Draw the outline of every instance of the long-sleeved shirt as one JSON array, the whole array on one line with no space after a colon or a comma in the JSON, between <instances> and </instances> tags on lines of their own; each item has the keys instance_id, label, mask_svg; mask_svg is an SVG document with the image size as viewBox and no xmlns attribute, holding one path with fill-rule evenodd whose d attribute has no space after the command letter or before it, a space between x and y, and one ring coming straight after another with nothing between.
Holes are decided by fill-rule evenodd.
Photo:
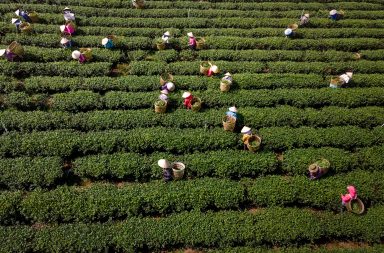
<instances>
[{"instance_id":1,"label":"long-sleeved shirt","mask_svg":"<svg viewBox=\"0 0 384 253\"><path fill-rule=\"evenodd\" d=\"M80 63L85 63L86 61L86 57L82 54L80 54L80 56L78 60Z\"/></svg>"},{"instance_id":2,"label":"long-sleeved shirt","mask_svg":"<svg viewBox=\"0 0 384 253\"><path fill-rule=\"evenodd\" d=\"M228 111L227 110L226 115L229 116L233 117L237 119L238 117L237 113L230 111Z\"/></svg>"},{"instance_id":3,"label":"long-sleeved shirt","mask_svg":"<svg viewBox=\"0 0 384 253\"><path fill-rule=\"evenodd\" d=\"M191 109L192 105L193 96L192 95L184 99L184 105L188 108L186 109Z\"/></svg>"},{"instance_id":4,"label":"long-sleeved shirt","mask_svg":"<svg viewBox=\"0 0 384 253\"><path fill-rule=\"evenodd\" d=\"M195 47L196 45L196 41L195 37L189 37L189 43L188 41L189 46L191 46Z\"/></svg>"}]
</instances>

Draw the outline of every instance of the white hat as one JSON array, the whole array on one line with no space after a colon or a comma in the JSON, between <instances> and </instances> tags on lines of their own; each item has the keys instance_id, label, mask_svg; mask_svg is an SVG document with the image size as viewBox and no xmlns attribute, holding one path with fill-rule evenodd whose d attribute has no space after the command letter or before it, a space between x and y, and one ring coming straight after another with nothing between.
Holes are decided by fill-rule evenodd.
<instances>
[{"instance_id":1,"label":"white hat","mask_svg":"<svg viewBox=\"0 0 384 253\"><path fill-rule=\"evenodd\" d=\"M292 33L292 29L288 28L284 31L285 36L286 35L287 36L291 34Z\"/></svg>"},{"instance_id":2,"label":"white hat","mask_svg":"<svg viewBox=\"0 0 384 253\"><path fill-rule=\"evenodd\" d=\"M337 10L334 9L329 12L330 15L334 15L337 14Z\"/></svg>"},{"instance_id":3,"label":"white hat","mask_svg":"<svg viewBox=\"0 0 384 253\"><path fill-rule=\"evenodd\" d=\"M228 72L223 75L225 76L230 76L232 75Z\"/></svg>"},{"instance_id":4,"label":"white hat","mask_svg":"<svg viewBox=\"0 0 384 253\"><path fill-rule=\"evenodd\" d=\"M175 89L175 85L171 82L167 82L166 84L167 90L172 91L176 90Z\"/></svg>"},{"instance_id":5,"label":"white hat","mask_svg":"<svg viewBox=\"0 0 384 253\"><path fill-rule=\"evenodd\" d=\"M17 19L15 18L14 19L13 17L11 21L13 25L15 23L20 20Z\"/></svg>"},{"instance_id":6,"label":"white hat","mask_svg":"<svg viewBox=\"0 0 384 253\"><path fill-rule=\"evenodd\" d=\"M60 43L63 44L65 44L69 42L70 41L66 38L61 38L61 39Z\"/></svg>"},{"instance_id":7,"label":"white hat","mask_svg":"<svg viewBox=\"0 0 384 253\"><path fill-rule=\"evenodd\" d=\"M3 56L5 54L6 50L5 49L1 49L0 52L0 56Z\"/></svg>"},{"instance_id":8,"label":"white hat","mask_svg":"<svg viewBox=\"0 0 384 253\"><path fill-rule=\"evenodd\" d=\"M232 108L231 106L228 110L232 112L237 113L238 111L236 107L234 105Z\"/></svg>"},{"instance_id":9,"label":"white hat","mask_svg":"<svg viewBox=\"0 0 384 253\"><path fill-rule=\"evenodd\" d=\"M74 21L75 19L75 15L72 13L65 13L64 16L65 21Z\"/></svg>"},{"instance_id":10,"label":"white hat","mask_svg":"<svg viewBox=\"0 0 384 253\"><path fill-rule=\"evenodd\" d=\"M346 72L346 75L350 78L352 78L353 72Z\"/></svg>"},{"instance_id":11,"label":"white hat","mask_svg":"<svg viewBox=\"0 0 384 253\"><path fill-rule=\"evenodd\" d=\"M65 25L61 25L60 27L60 31L63 32L64 32L66 26Z\"/></svg>"},{"instance_id":12,"label":"white hat","mask_svg":"<svg viewBox=\"0 0 384 253\"><path fill-rule=\"evenodd\" d=\"M184 98L186 98L192 95L191 94L190 92L184 92L182 96Z\"/></svg>"},{"instance_id":13,"label":"white hat","mask_svg":"<svg viewBox=\"0 0 384 253\"><path fill-rule=\"evenodd\" d=\"M218 73L219 70L217 66L216 65L212 65L211 68L212 72L217 73Z\"/></svg>"},{"instance_id":14,"label":"white hat","mask_svg":"<svg viewBox=\"0 0 384 253\"><path fill-rule=\"evenodd\" d=\"M76 50L72 52L72 58L77 60L77 58L78 60L81 54L80 51Z\"/></svg>"},{"instance_id":15,"label":"white hat","mask_svg":"<svg viewBox=\"0 0 384 253\"><path fill-rule=\"evenodd\" d=\"M166 89L164 89L160 91L162 92L160 93L165 94L169 94L168 90Z\"/></svg>"},{"instance_id":16,"label":"white hat","mask_svg":"<svg viewBox=\"0 0 384 253\"><path fill-rule=\"evenodd\" d=\"M160 166L162 168L167 169L165 168L170 168L171 166L171 164L165 159L161 159L159 160L158 161L158 166Z\"/></svg>"},{"instance_id":17,"label":"white hat","mask_svg":"<svg viewBox=\"0 0 384 253\"><path fill-rule=\"evenodd\" d=\"M70 10L72 10L68 7L65 7L63 11Z\"/></svg>"},{"instance_id":18,"label":"white hat","mask_svg":"<svg viewBox=\"0 0 384 253\"><path fill-rule=\"evenodd\" d=\"M190 32L186 34L188 35L187 36L191 37L195 37L194 36L192 32Z\"/></svg>"},{"instance_id":19,"label":"white hat","mask_svg":"<svg viewBox=\"0 0 384 253\"><path fill-rule=\"evenodd\" d=\"M244 126L241 131L241 133L245 134L246 133L250 132L251 130L252 129L246 126Z\"/></svg>"},{"instance_id":20,"label":"white hat","mask_svg":"<svg viewBox=\"0 0 384 253\"><path fill-rule=\"evenodd\" d=\"M102 45L105 46L108 42L109 39L107 38L103 38L102 41Z\"/></svg>"},{"instance_id":21,"label":"white hat","mask_svg":"<svg viewBox=\"0 0 384 253\"><path fill-rule=\"evenodd\" d=\"M307 13L303 15L306 17L309 18L309 14Z\"/></svg>"},{"instance_id":22,"label":"white hat","mask_svg":"<svg viewBox=\"0 0 384 253\"><path fill-rule=\"evenodd\" d=\"M170 36L170 32L168 31L167 31L162 35L166 36Z\"/></svg>"},{"instance_id":23,"label":"white hat","mask_svg":"<svg viewBox=\"0 0 384 253\"><path fill-rule=\"evenodd\" d=\"M159 97L159 99L163 101L167 101L168 100L168 96L165 94L161 94Z\"/></svg>"},{"instance_id":24,"label":"white hat","mask_svg":"<svg viewBox=\"0 0 384 253\"><path fill-rule=\"evenodd\" d=\"M18 8L15 12L16 15L19 16L20 10Z\"/></svg>"}]
</instances>

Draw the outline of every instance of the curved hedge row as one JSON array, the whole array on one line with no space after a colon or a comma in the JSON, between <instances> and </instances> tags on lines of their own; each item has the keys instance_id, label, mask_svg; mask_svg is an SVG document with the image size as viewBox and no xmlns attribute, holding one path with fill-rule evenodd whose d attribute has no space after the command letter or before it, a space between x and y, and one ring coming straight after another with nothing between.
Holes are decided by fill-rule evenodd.
<instances>
[{"instance_id":1,"label":"curved hedge row","mask_svg":"<svg viewBox=\"0 0 384 253\"><path fill-rule=\"evenodd\" d=\"M17 81L5 76L0 76L0 90L5 93L17 90L24 90L29 93L33 93L62 92L72 90L90 90L103 92L112 90L121 91L132 91L136 92L143 91L151 91L159 89L159 76L137 76L109 77L92 77L88 78L76 77L69 78L65 77L53 77L39 76L27 78L23 81L22 85ZM331 77L313 74L233 74L235 88L246 90L259 89L294 88L309 88L314 89L327 87ZM174 76L174 81L178 89L185 90L195 90L218 89L218 80L214 78L208 78L200 76ZM384 87L384 82L381 74L356 74L353 78L353 87Z\"/></svg>"},{"instance_id":2,"label":"curved hedge row","mask_svg":"<svg viewBox=\"0 0 384 253\"><path fill-rule=\"evenodd\" d=\"M241 140L237 134L226 132L221 129L208 129L204 128L194 129L158 128L138 128L130 131L116 130L83 133L69 130L60 130L44 132L34 132L26 134L11 132L1 136L0 157L33 156L63 156L111 153L122 151L146 153L156 151L164 151L179 154L197 151L220 150L228 148L240 148ZM384 143L384 128L380 127L369 130L351 126L318 129L306 127L295 128L281 127L261 128L260 133L263 139L263 146L265 150L282 150L305 147L322 147L327 146L348 149L354 149L360 147L368 147L374 145L380 145Z\"/></svg>"},{"instance_id":3,"label":"curved hedge row","mask_svg":"<svg viewBox=\"0 0 384 253\"><path fill-rule=\"evenodd\" d=\"M283 246L304 244L309 242L338 240L338 239L379 243L383 238L382 231L384 224L383 214L384 209L381 205L370 209L365 216L356 216L352 214L334 214L330 212L315 212L291 208L272 208L255 213L235 212L231 211L214 213L189 212L173 215L167 218L154 219L150 218L130 218L121 223L91 224L44 225L38 229L26 226L0 227L0 233L4 252L28 252L33 251L44 252L83 251L92 252L108 248L126 252L179 248L184 246L195 247L211 247L256 246L266 244L277 244Z\"/></svg>"},{"instance_id":4,"label":"curved hedge row","mask_svg":"<svg viewBox=\"0 0 384 253\"><path fill-rule=\"evenodd\" d=\"M0 132L9 131L21 131L26 132L36 130L73 129L84 131L118 129L123 129L127 130L139 127L152 127L156 126L186 128L196 128L204 126L211 127L218 127L222 126L222 118L225 112L223 109L217 110L212 109L194 114L187 113L184 109L176 110L171 113L161 115L153 113L153 109L144 109L142 110L113 110L93 111L82 113L73 114L68 112L52 111L33 111L27 112L11 110L7 110L0 112L3 127ZM280 106L271 108L257 108L249 107L241 108L240 112L244 117L243 123L258 128L264 127L281 126L299 127L300 126L325 127L349 125L365 128L380 126L384 120L384 108L380 107L366 107L351 109L336 107L325 107L318 110L310 108L303 109L287 106Z\"/></svg>"},{"instance_id":5,"label":"curved hedge row","mask_svg":"<svg viewBox=\"0 0 384 253\"><path fill-rule=\"evenodd\" d=\"M166 153L156 153L149 155L141 155L134 153L116 153L108 155L93 155L77 158L70 162L72 167L63 168L64 162L60 157L37 157L33 158L23 157L12 159L0 159L0 184L11 189L29 189L37 187L49 187L58 182L63 182L67 179L71 180L72 177L89 178L93 180L102 180L106 179L136 181L146 181L152 179L162 179L162 173L157 164L158 159L165 158L174 161L181 161L187 166L187 178L213 177L237 179L245 177L253 178L260 175L283 173L291 175L307 175L308 165L321 158L327 158L331 163L331 169L329 175L348 172L353 170L380 171L384 170L383 146L364 148L353 153L340 149L326 147L317 149L312 148L288 150L282 154L282 160L278 160L273 152L263 152L254 154L237 150L212 151L201 153L178 155ZM26 176L33 171L34 176Z\"/></svg>"}]
</instances>

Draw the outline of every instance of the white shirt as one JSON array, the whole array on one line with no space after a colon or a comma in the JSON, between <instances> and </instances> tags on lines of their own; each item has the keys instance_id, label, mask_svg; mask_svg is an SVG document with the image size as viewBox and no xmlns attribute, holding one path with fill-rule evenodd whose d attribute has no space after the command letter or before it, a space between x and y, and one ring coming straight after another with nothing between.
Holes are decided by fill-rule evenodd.
<instances>
[{"instance_id":1,"label":"white shirt","mask_svg":"<svg viewBox=\"0 0 384 253\"><path fill-rule=\"evenodd\" d=\"M345 83L348 83L350 79L350 77L348 75L344 74L339 76L341 77L340 78L344 80Z\"/></svg>"}]
</instances>

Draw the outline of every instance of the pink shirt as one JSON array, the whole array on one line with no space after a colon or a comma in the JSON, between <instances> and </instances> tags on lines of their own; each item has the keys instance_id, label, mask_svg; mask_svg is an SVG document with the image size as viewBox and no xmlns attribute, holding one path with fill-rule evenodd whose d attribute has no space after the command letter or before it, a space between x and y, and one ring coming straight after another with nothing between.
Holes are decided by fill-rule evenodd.
<instances>
[{"instance_id":1,"label":"pink shirt","mask_svg":"<svg viewBox=\"0 0 384 253\"><path fill-rule=\"evenodd\" d=\"M193 37L189 37L189 45L192 46L196 46L196 39Z\"/></svg>"},{"instance_id":2,"label":"pink shirt","mask_svg":"<svg viewBox=\"0 0 384 253\"><path fill-rule=\"evenodd\" d=\"M80 63L84 63L86 60L85 56L82 54L80 54L80 56L78 60Z\"/></svg>"},{"instance_id":3,"label":"pink shirt","mask_svg":"<svg viewBox=\"0 0 384 253\"><path fill-rule=\"evenodd\" d=\"M64 31L64 32L68 33L72 35L75 31L75 28L71 25L66 25Z\"/></svg>"},{"instance_id":4,"label":"pink shirt","mask_svg":"<svg viewBox=\"0 0 384 253\"><path fill-rule=\"evenodd\" d=\"M357 197L357 192L355 187L353 186L348 186L347 189L349 193L349 195L350 195L352 199L356 199Z\"/></svg>"},{"instance_id":5,"label":"pink shirt","mask_svg":"<svg viewBox=\"0 0 384 253\"><path fill-rule=\"evenodd\" d=\"M350 199L352 199L350 194L345 194L347 195L341 195L342 204L344 205L349 202L352 200Z\"/></svg>"}]
</instances>

